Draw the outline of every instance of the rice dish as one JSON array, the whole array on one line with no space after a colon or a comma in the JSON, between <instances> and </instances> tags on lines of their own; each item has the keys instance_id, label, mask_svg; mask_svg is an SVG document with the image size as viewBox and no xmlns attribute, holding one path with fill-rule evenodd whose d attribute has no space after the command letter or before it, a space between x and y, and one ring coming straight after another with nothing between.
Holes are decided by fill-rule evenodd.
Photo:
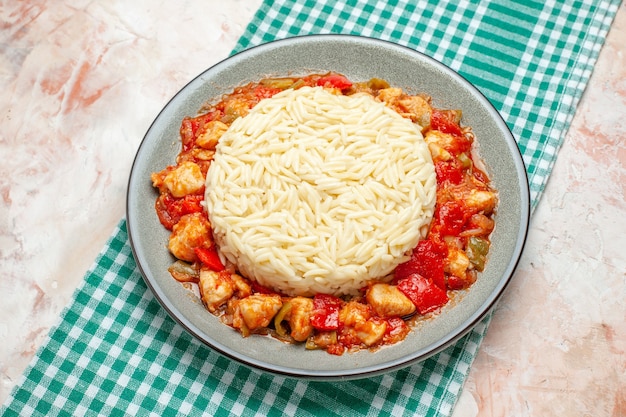
<instances>
[{"instance_id":1,"label":"rice dish","mask_svg":"<svg viewBox=\"0 0 626 417\"><path fill-rule=\"evenodd\" d=\"M320 87L304 87L297 89L289 89L261 101L244 117L236 119L220 139L206 177L205 205L220 255L235 265L242 274L260 284L290 296L315 294L354 295L370 281L388 281L397 265L409 259L411 250L427 235L434 211L437 182L432 158L419 126L368 94L341 95Z\"/></svg>"}]
</instances>

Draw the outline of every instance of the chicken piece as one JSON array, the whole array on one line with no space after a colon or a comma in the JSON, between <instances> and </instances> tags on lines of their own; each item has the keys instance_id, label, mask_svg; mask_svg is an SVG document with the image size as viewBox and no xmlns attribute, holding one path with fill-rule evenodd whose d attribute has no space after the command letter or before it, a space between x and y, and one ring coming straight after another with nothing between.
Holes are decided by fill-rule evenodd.
<instances>
[{"instance_id":1,"label":"chicken piece","mask_svg":"<svg viewBox=\"0 0 626 417\"><path fill-rule=\"evenodd\" d=\"M422 96L406 96L398 99L397 104L403 115L407 115L412 121L420 126L422 131L425 131L429 129L431 124L431 119L432 109L428 102Z\"/></svg>"},{"instance_id":2,"label":"chicken piece","mask_svg":"<svg viewBox=\"0 0 626 417\"><path fill-rule=\"evenodd\" d=\"M164 183L164 180L169 173L173 171L176 167L171 165L158 172L151 173L151 180L154 187L158 188L160 193L168 192L168 190Z\"/></svg>"},{"instance_id":3,"label":"chicken piece","mask_svg":"<svg viewBox=\"0 0 626 417\"><path fill-rule=\"evenodd\" d=\"M390 87L392 88L387 88L379 90L377 97L380 100L386 103L387 105L394 106L399 98L404 94L401 88L396 88Z\"/></svg>"},{"instance_id":4,"label":"chicken piece","mask_svg":"<svg viewBox=\"0 0 626 417\"><path fill-rule=\"evenodd\" d=\"M250 331L268 326L271 321L281 308L283 303L280 296L276 294L253 294L248 297L238 300L233 301L233 327L241 330L245 337Z\"/></svg>"},{"instance_id":5,"label":"chicken piece","mask_svg":"<svg viewBox=\"0 0 626 417\"><path fill-rule=\"evenodd\" d=\"M361 324L371 317L372 313L369 306L355 301L349 301L342 307L339 313L339 322L342 323L344 327L354 327L359 324Z\"/></svg>"},{"instance_id":6,"label":"chicken piece","mask_svg":"<svg viewBox=\"0 0 626 417\"><path fill-rule=\"evenodd\" d=\"M238 274L232 272L231 279L234 285L236 296L239 298L244 298L249 297L252 293L252 289L248 281Z\"/></svg>"},{"instance_id":7,"label":"chicken piece","mask_svg":"<svg viewBox=\"0 0 626 417\"><path fill-rule=\"evenodd\" d=\"M436 130L431 130L426 133L424 137L425 141L429 144L435 144L447 151L449 151L456 148L457 140L453 135Z\"/></svg>"},{"instance_id":8,"label":"chicken piece","mask_svg":"<svg viewBox=\"0 0 626 417\"><path fill-rule=\"evenodd\" d=\"M461 236L486 236L490 234L493 230L495 226L494 220L488 217L483 214L478 213L472 215L468 221L467 225L467 229L461 233Z\"/></svg>"},{"instance_id":9,"label":"chicken piece","mask_svg":"<svg viewBox=\"0 0 626 417\"><path fill-rule=\"evenodd\" d=\"M452 160L452 155L446 150L438 144L434 142L430 142L432 143L428 143L429 150L431 154L432 158L434 162L442 161L446 162Z\"/></svg>"},{"instance_id":10,"label":"chicken piece","mask_svg":"<svg viewBox=\"0 0 626 417\"><path fill-rule=\"evenodd\" d=\"M206 149L198 147L194 147L188 154L188 158L194 161L202 162L206 162L206 161L210 162L214 159L215 151L214 149Z\"/></svg>"},{"instance_id":11,"label":"chicken piece","mask_svg":"<svg viewBox=\"0 0 626 417\"><path fill-rule=\"evenodd\" d=\"M445 266L445 271L460 278L464 278L470 265L469 259L464 251L459 249L455 247L449 247L448 252L447 262Z\"/></svg>"},{"instance_id":12,"label":"chicken piece","mask_svg":"<svg viewBox=\"0 0 626 417\"><path fill-rule=\"evenodd\" d=\"M163 183L174 197L179 198L190 194L194 194L198 192L204 187L205 179L200 168L196 163L189 161L185 161L169 172L167 174L163 180Z\"/></svg>"},{"instance_id":13,"label":"chicken piece","mask_svg":"<svg viewBox=\"0 0 626 417\"><path fill-rule=\"evenodd\" d=\"M355 325L356 336L360 339L362 343L368 346L373 346L380 342L383 338L385 334L387 327L386 321L379 318L371 318L364 322L356 326Z\"/></svg>"},{"instance_id":14,"label":"chicken piece","mask_svg":"<svg viewBox=\"0 0 626 417\"><path fill-rule=\"evenodd\" d=\"M224 132L228 129L228 125L220 121L215 120L209 122L205 124L201 133L197 137L195 143L199 146L205 149L210 150L214 150L220 138Z\"/></svg>"},{"instance_id":15,"label":"chicken piece","mask_svg":"<svg viewBox=\"0 0 626 417\"><path fill-rule=\"evenodd\" d=\"M354 301L350 301L343 306L339 313L340 321L343 325L341 340L346 346L362 343L368 346L372 346L382 340L386 330L386 322L380 318L372 317L372 310L370 306Z\"/></svg>"},{"instance_id":16,"label":"chicken piece","mask_svg":"<svg viewBox=\"0 0 626 417\"><path fill-rule=\"evenodd\" d=\"M372 315L372 310L370 306L356 301L349 301L343 305L339 313L339 321L341 325L338 334L339 343L345 347L358 346L362 344L362 340L358 333L357 329L364 325ZM365 336L366 331L360 336Z\"/></svg>"},{"instance_id":17,"label":"chicken piece","mask_svg":"<svg viewBox=\"0 0 626 417\"><path fill-rule=\"evenodd\" d=\"M482 212L487 215L493 212L497 202L497 198L494 192L490 191L472 189L469 193L464 199L466 206L470 208L475 212Z\"/></svg>"},{"instance_id":18,"label":"chicken piece","mask_svg":"<svg viewBox=\"0 0 626 417\"><path fill-rule=\"evenodd\" d=\"M203 267L200 272L199 285L198 285L202 301L210 312L214 313L233 296L235 290L235 286L229 272L225 271L217 272Z\"/></svg>"},{"instance_id":19,"label":"chicken piece","mask_svg":"<svg viewBox=\"0 0 626 417\"><path fill-rule=\"evenodd\" d=\"M293 339L297 341L304 341L313 333L313 327L311 324L311 316L313 312L314 304L311 298L297 296L290 300L292 306L288 321L292 332L290 334Z\"/></svg>"},{"instance_id":20,"label":"chicken piece","mask_svg":"<svg viewBox=\"0 0 626 417\"><path fill-rule=\"evenodd\" d=\"M190 262L194 262L198 260L194 250L197 247L210 247L213 243L211 235L210 224L204 213L193 213L182 216L176 225L174 225L169 240L168 248L173 255L179 259Z\"/></svg>"},{"instance_id":21,"label":"chicken piece","mask_svg":"<svg viewBox=\"0 0 626 417\"><path fill-rule=\"evenodd\" d=\"M397 317L403 317L414 313L416 308L409 298L400 291L396 286L383 283L377 283L368 287L365 297L369 304L377 315L384 318Z\"/></svg>"}]
</instances>

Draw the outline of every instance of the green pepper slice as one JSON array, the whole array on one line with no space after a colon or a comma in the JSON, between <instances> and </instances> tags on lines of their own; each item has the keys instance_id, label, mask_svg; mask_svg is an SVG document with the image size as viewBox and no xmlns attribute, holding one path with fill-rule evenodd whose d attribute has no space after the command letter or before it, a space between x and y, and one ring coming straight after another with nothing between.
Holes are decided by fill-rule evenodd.
<instances>
[{"instance_id":1,"label":"green pepper slice","mask_svg":"<svg viewBox=\"0 0 626 417\"><path fill-rule=\"evenodd\" d=\"M490 244L488 240L484 238L480 237L473 236L469 238L468 243L466 249L466 253L471 263L477 271L483 271L485 265L487 253L488 253Z\"/></svg>"},{"instance_id":2,"label":"green pepper slice","mask_svg":"<svg viewBox=\"0 0 626 417\"><path fill-rule=\"evenodd\" d=\"M283 322L290 313L292 309L292 302L286 302L281 308L274 318L274 324L277 334L281 336L287 336L288 329L283 326Z\"/></svg>"}]
</instances>

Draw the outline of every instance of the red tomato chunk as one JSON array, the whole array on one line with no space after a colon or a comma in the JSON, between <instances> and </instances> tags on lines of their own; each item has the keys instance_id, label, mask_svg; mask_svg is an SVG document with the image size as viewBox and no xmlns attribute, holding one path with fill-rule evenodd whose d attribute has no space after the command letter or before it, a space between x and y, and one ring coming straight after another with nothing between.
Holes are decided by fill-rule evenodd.
<instances>
[{"instance_id":1,"label":"red tomato chunk","mask_svg":"<svg viewBox=\"0 0 626 417\"><path fill-rule=\"evenodd\" d=\"M425 314L437 310L443 306L448 302L448 298L446 290L439 287L430 279L424 277L419 274L415 273L397 282L398 288L401 291L414 303L420 314Z\"/></svg>"},{"instance_id":2,"label":"red tomato chunk","mask_svg":"<svg viewBox=\"0 0 626 417\"><path fill-rule=\"evenodd\" d=\"M337 330L339 327L339 312L342 306L343 301L339 298L331 295L323 294L316 294L313 299L314 303L314 310L311 319L312 326L320 330Z\"/></svg>"}]
</instances>

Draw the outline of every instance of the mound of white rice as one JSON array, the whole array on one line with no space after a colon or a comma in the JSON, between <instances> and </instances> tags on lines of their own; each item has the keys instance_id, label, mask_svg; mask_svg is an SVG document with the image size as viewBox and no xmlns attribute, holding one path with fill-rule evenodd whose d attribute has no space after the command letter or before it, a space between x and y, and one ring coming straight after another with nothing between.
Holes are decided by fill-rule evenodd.
<instances>
[{"instance_id":1,"label":"mound of white rice","mask_svg":"<svg viewBox=\"0 0 626 417\"><path fill-rule=\"evenodd\" d=\"M321 87L287 90L261 102L246 116L235 121L220 140L206 179L206 203L215 238L222 255L236 265L241 273L263 285L293 296L323 293L339 295L354 294L373 279L385 279L426 234L432 217L436 194L436 180L432 159L419 127L366 94L347 96L333 94Z\"/></svg>"}]
</instances>

